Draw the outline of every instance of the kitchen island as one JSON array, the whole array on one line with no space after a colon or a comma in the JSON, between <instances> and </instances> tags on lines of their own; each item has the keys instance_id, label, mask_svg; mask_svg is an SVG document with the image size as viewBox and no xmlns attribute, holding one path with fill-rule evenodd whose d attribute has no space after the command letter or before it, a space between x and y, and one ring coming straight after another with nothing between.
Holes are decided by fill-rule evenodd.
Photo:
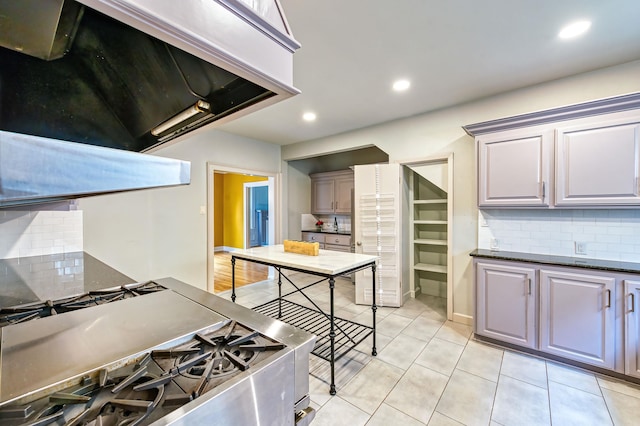
<instances>
[{"instance_id":1,"label":"kitchen island","mask_svg":"<svg viewBox=\"0 0 640 426\"><path fill-rule=\"evenodd\" d=\"M253 310L281 320L318 336L316 345L312 353L330 362L331 374L330 395L336 395L335 379L335 361L347 353L370 335L373 335L372 355L376 357L376 304L375 300L376 264L378 257L374 256L328 250L320 250L319 256L310 256L294 253L285 252L283 245L273 245L232 252L232 302L236 300L235 289L235 264L238 259L274 267L278 273L278 298L258 306ZM372 268L372 327L334 317L334 297L335 277L361 270ZM328 315L310 298L304 293L305 289L327 281L330 289L330 305ZM300 272L320 277L318 281L302 286L296 285L284 271ZM312 309L284 299L294 293L301 293L316 309ZM292 292L282 295L282 282L283 278L296 289ZM340 333L338 338L336 330Z\"/></svg>"}]
</instances>

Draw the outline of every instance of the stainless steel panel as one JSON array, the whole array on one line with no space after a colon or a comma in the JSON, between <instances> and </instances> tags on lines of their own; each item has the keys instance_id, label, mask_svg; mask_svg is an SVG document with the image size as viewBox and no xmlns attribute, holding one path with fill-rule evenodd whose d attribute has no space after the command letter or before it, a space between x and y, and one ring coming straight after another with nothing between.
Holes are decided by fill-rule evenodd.
<instances>
[{"instance_id":1,"label":"stainless steel panel","mask_svg":"<svg viewBox=\"0 0 640 426\"><path fill-rule=\"evenodd\" d=\"M48 387L65 383L97 369L129 360L134 356L154 348L176 344L182 339L190 338L194 332L214 328L225 322L226 318L171 291L167 290L155 293L37 320L2 328L0 379L0 404L30 394L36 394Z\"/></svg>"},{"instance_id":2,"label":"stainless steel panel","mask_svg":"<svg viewBox=\"0 0 640 426\"><path fill-rule=\"evenodd\" d=\"M210 391L193 401L179 408L153 424L153 426L172 425L183 425L187 426L198 425L218 426L237 425L286 426L294 425L295 415L293 408L294 402L293 351L289 350L286 354L278 357L266 365L254 370L250 376L244 377L238 381L230 381Z\"/></svg>"},{"instance_id":3,"label":"stainless steel panel","mask_svg":"<svg viewBox=\"0 0 640 426\"><path fill-rule=\"evenodd\" d=\"M223 315L232 318L246 326L255 329L265 335L281 342L288 346L295 348L294 368L295 372L295 402L302 400L309 392L309 355L315 344L316 336L285 323L271 318L224 299L172 278L162 278L154 281L183 295L198 303Z\"/></svg>"},{"instance_id":4,"label":"stainless steel panel","mask_svg":"<svg viewBox=\"0 0 640 426\"><path fill-rule=\"evenodd\" d=\"M56 0L43 1L39 0L0 1L0 45L10 49L46 60L52 60L62 57L71 46L82 12L83 7L74 1Z\"/></svg>"},{"instance_id":5,"label":"stainless steel panel","mask_svg":"<svg viewBox=\"0 0 640 426\"><path fill-rule=\"evenodd\" d=\"M190 162L162 157L32 136L8 132L0 131L0 207L81 197L91 195L156 187L190 184Z\"/></svg>"}]
</instances>

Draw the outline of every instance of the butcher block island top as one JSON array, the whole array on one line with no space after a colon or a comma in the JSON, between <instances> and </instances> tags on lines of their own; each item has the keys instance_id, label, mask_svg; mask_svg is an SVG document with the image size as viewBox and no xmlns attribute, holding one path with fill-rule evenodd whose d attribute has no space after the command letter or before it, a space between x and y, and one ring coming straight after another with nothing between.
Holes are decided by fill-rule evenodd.
<instances>
[{"instance_id":1,"label":"butcher block island top","mask_svg":"<svg viewBox=\"0 0 640 426\"><path fill-rule=\"evenodd\" d=\"M237 251L232 252L232 255L237 258L250 260L272 264L294 269L326 275L338 275L362 266L370 264L378 259L378 256L366 255L362 254L319 249L319 256L312 256L288 252L284 252L284 245L272 245L270 246L264 246Z\"/></svg>"}]
</instances>

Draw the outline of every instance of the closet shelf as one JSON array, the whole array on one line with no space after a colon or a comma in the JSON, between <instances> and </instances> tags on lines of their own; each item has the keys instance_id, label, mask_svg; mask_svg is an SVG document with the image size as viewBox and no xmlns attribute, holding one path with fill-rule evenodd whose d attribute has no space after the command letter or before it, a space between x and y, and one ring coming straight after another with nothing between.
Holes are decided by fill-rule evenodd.
<instances>
[{"instance_id":1,"label":"closet shelf","mask_svg":"<svg viewBox=\"0 0 640 426\"><path fill-rule=\"evenodd\" d=\"M428 225L446 225L448 221L444 220L414 220L413 223L417 225L425 224Z\"/></svg>"},{"instance_id":2,"label":"closet shelf","mask_svg":"<svg viewBox=\"0 0 640 426\"><path fill-rule=\"evenodd\" d=\"M447 204L447 199L434 199L432 200L413 200L413 204L415 205L428 204Z\"/></svg>"},{"instance_id":3,"label":"closet shelf","mask_svg":"<svg viewBox=\"0 0 640 426\"><path fill-rule=\"evenodd\" d=\"M427 239L415 239L414 242L416 244L427 245L431 245L446 246L447 244L447 240Z\"/></svg>"},{"instance_id":4,"label":"closet shelf","mask_svg":"<svg viewBox=\"0 0 640 426\"><path fill-rule=\"evenodd\" d=\"M428 272L433 272L437 273L446 274L447 272L447 266L445 265L439 265L423 263L418 263L414 265L414 269L416 270Z\"/></svg>"}]
</instances>

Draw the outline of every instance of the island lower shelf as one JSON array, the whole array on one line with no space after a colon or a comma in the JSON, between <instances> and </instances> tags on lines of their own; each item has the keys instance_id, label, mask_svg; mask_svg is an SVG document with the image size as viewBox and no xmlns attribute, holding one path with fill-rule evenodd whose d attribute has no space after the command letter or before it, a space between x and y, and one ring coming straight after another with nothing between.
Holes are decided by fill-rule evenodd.
<instances>
[{"instance_id":1,"label":"island lower shelf","mask_svg":"<svg viewBox=\"0 0 640 426\"><path fill-rule=\"evenodd\" d=\"M311 353L327 361L331 360L330 324L326 315L319 311L284 299L280 300L276 299L253 308L253 310L275 319L277 319L313 334L317 336L316 344ZM362 324L340 318L334 317L336 332L334 356L336 361L346 354L373 333L373 328Z\"/></svg>"}]
</instances>

